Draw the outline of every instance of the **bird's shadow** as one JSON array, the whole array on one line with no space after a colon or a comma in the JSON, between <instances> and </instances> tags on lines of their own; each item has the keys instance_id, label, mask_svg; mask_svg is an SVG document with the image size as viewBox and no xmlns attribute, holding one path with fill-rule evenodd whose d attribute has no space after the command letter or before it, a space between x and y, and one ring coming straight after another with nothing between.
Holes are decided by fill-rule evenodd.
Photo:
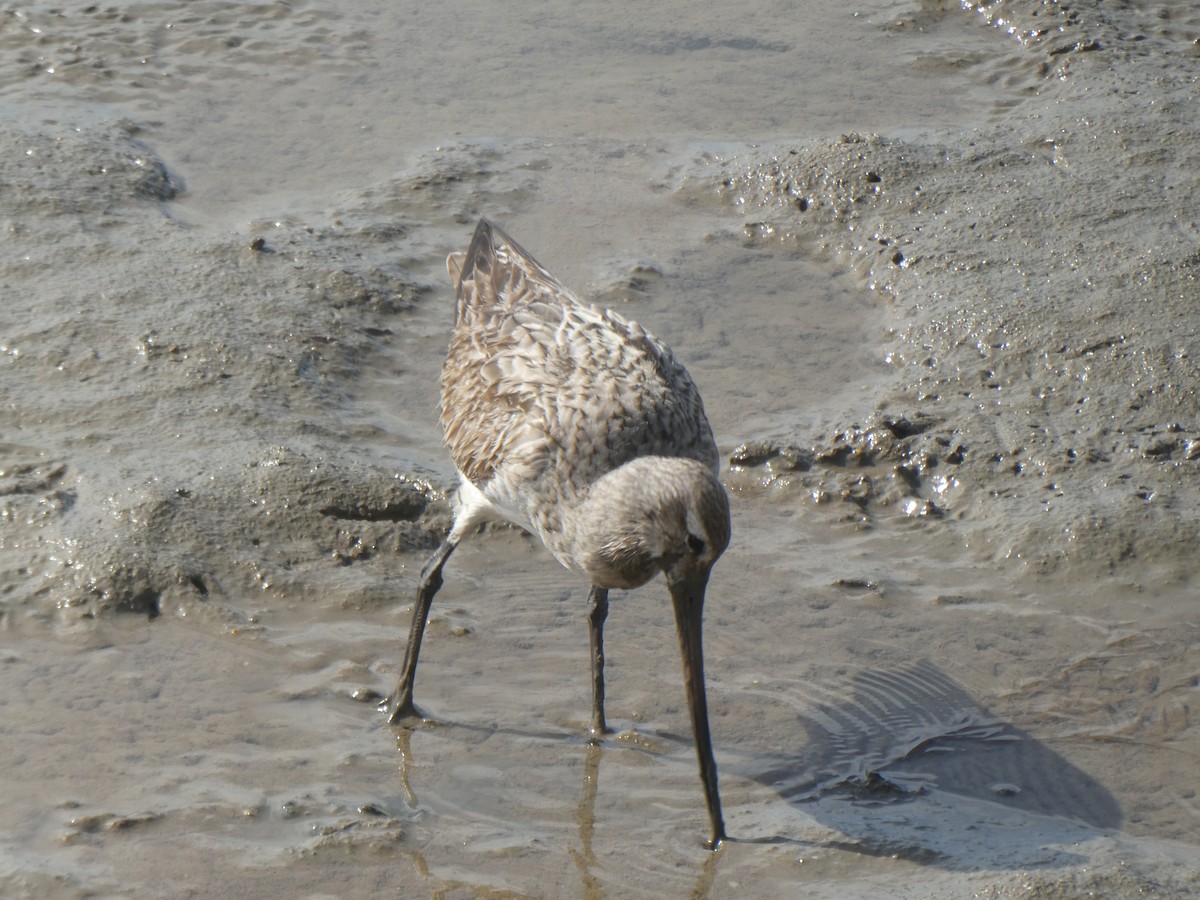
<instances>
[{"instance_id":1,"label":"bird's shadow","mask_svg":"<svg viewBox=\"0 0 1200 900\"><path fill-rule=\"evenodd\" d=\"M811 685L804 699L795 703L806 738L795 753L741 760L726 769L769 786L787 801L788 811L801 812L828 830L806 839L788 832L795 815L773 822L731 821L732 832L745 822L743 841L833 847L871 855L899 857L957 871L1075 864L1081 857L1066 848L1101 831L1118 828L1123 820L1116 800L1100 783L1022 730L994 716L972 699L965 689L929 661L897 669L860 671L847 685Z\"/></svg>"}]
</instances>

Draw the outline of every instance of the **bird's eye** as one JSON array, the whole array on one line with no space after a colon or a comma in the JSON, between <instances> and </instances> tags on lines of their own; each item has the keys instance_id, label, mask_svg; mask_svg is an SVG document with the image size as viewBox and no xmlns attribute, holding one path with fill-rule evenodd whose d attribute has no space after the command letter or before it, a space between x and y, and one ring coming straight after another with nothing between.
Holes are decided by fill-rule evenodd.
<instances>
[{"instance_id":1,"label":"bird's eye","mask_svg":"<svg viewBox=\"0 0 1200 900\"><path fill-rule=\"evenodd\" d=\"M694 554L699 555L704 551L706 545L703 539L695 535L689 534L687 538L687 542L690 549Z\"/></svg>"}]
</instances>

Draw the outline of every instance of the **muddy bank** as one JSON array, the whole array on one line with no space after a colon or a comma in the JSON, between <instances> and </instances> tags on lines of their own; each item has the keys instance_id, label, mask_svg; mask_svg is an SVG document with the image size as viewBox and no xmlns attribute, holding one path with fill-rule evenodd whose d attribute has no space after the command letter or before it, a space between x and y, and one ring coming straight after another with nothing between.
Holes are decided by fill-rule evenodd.
<instances>
[{"instance_id":1,"label":"muddy bank","mask_svg":"<svg viewBox=\"0 0 1200 900\"><path fill-rule=\"evenodd\" d=\"M3 373L8 401L3 440L4 553L10 574L4 616L93 615L110 609L181 613L261 591L319 592L320 571L344 581L344 567L371 554L427 547L444 524L444 494L409 468L379 463L395 439L373 423L348 421L345 414L363 369L380 364L380 348L393 340L422 287L401 263L407 225L393 209L374 209L368 220L272 221L251 225L246 235L212 236L172 219L166 206L182 187L130 122L79 130L7 131L0 135L7 172L0 194L8 219L9 254L0 275L7 281Z\"/></svg>"},{"instance_id":2,"label":"muddy bank","mask_svg":"<svg viewBox=\"0 0 1200 900\"><path fill-rule=\"evenodd\" d=\"M312 3L236 6L168 1L78 13L34 4L0 23L0 205L7 252L0 259L0 753L10 762L0 812L0 893L36 897L335 893L472 896L795 896L1058 896L1196 893L1197 627L1194 614L1195 333L1188 310L1196 269L1195 12L1167 2L1144 14L1094 5L809 5L793 19L751 3L736 21L713 21L681 3L601 21L563 7L543 31L541 6L498 21L451 3L397 21L389 8ZM445 526L452 476L433 413L451 311L444 254L464 247L479 213L495 217L571 287L618 307L670 342L696 378L730 467L735 539L711 580L704 635L713 727L731 841L717 856L702 851L704 817L667 599L661 583L615 598L607 629L611 741L588 746L584 589L522 534L499 529L457 550L429 628L417 698L438 724L403 732L385 727L369 700L394 686L417 571ZM478 32L524 52L502 79L478 58Z\"/></svg>"},{"instance_id":3,"label":"muddy bank","mask_svg":"<svg viewBox=\"0 0 1200 900\"><path fill-rule=\"evenodd\" d=\"M1199 548L1196 498L1200 485L1200 330L1194 307L1200 293L1199 146L1196 131L1196 15L1183 9L1110 22L1099 8L1064 10L1035 4L990 4L979 11L1011 34L1023 67L1040 73L1027 101L1004 122L966 132L935 130L903 137L851 134L705 161L707 172L685 180L685 196L714 191L737 208L749 240L796 245L852 266L882 303L888 322L881 353L894 372L889 389L818 434L748 446L731 458L740 484L791 482L801 491L836 496L863 508L947 518L981 561L1016 560L1038 574L1116 575L1151 587L1188 581Z\"/></svg>"}]
</instances>

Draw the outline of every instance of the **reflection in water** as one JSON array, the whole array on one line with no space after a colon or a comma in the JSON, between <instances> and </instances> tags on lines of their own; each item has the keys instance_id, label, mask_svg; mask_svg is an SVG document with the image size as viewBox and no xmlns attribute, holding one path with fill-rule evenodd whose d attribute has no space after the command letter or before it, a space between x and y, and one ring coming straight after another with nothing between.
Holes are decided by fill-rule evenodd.
<instances>
[{"instance_id":1,"label":"reflection in water","mask_svg":"<svg viewBox=\"0 0 1200 900\"><path fill-rule=\"evenodd\" d=\"M578 846L567 846L567 851L580 877L580 896L588 900L598 900L611 894L623 895L628 892L631 873L622 868L606 870L595 853L596 813L601 759L606 751L606 743L590 740L585 743L580 792L573 814L579 840ZM423 806L410 779L410 774L419 770L419 764L412 754L412 728L403 727L395 730L399 785L409 809L432 813L427 820L437 828L437 810L442 807L436 787L427 785ZM559 747L575 741L575 737L556 731L531 732L527 730L440 720L437 724L442 729L463 731L488 737L506 735L525 741L545 741ZM719 862L726 852L724 845L716 852L702 850L698 841L695 846L697 869L690 896L694 898L707 898L711 893L717 875ZM417 873L437 885L433 895L439 896L446 891L481 887L438 872L440 865L431 865L420 849L406 850L413 860ZM608 846L609 851L624 846L629 835L617 834ZM479 820L487 822L489 833L497 822L480 811ZM629 752L629 747L607 746L611 752ZM658 753L641 746L636 750L657 757ZM455 814L464 812L463 808L455 806Z\"/></svg>"},{"instance_id":2,"label":"reflection in water","mask_svg":"<svg viewBox=\"0 0 1200 900\"><path fill-rule=\"evenodd\" d=\"M596 861L592 846L595 821L595 805L599 775L599 764L602 748L598 741L588 741L584 764L582 789L574 816L579 832L581 849L569 848L572 858L580 873L582 881L581 896L587 900L605 896L598 877L593 870Z\"/></svg>"},{"instance_id":3,"label":"reflection in water","mask_svg":"<svg viewBox=\"0 0 1200 900\"><path fill-rule=\"evenodd\" d=\"M702 900L709 897L716 876L719 860L724 855L725 849L724 844L714 852L707 852L703 858L698 875L691 894L692 900Z\"/></svg>"},{"instance_id":4,"label":"reflection in water","mask_svg":"<svg viewBox=\"0 0 1200 900\"><path fill-rule=\"evenodd\" d=\"M581 896L587 900L598 900L606 895L597 870L598 866L593 849L593 841L595 825L595 806L598 789L600 760L603 752L603 745L597 741L588 741L584 763L581 793L574 815L580 841L580 849L568 848L581 877ZM724 852L724 846L715 852L704 852L697 876L690 896L695 900L709 897L716 876L718 863Z\"/></svg>"},{"instance_id":5,"label":"reflection in water","mask_svg":"<svg viewBox=\"0 0 1200 900\"><path fill-rule=\"evenodd\" d=\"M398 754L400 758L399 767L399 781L405 797L406 804L411 808L416 808L419 801L410 784L411 736L411 731L406 728L398 729L396 737Z\"/></svg>"}]
</instances>

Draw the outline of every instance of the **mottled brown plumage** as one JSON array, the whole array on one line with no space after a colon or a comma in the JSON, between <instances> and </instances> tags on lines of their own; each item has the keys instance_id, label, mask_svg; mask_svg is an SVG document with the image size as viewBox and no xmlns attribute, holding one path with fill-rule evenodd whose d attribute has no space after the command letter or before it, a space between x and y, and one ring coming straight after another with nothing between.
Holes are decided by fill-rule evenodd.
<instances>
[{"instance_id":1,"label":"mottled brown plumage","mask_svg":"<svg viewBox=\"0 0 1200 900\"><path fill-rule=\"evenodd\" d=\"M425 621L446 560L470 528L491 518L510 521L537 535L560 563L590 581L594 734L604 733L602 631L610 588L636 588L663 571L673 598L690 707L715 846L725 837L706 711L701 644L701 614L709 571L729 543L729 501L718 479L718 452L696 386L668 348L634 322L580 302L505 233L485 219L480 222L466 254L452 254L446 263L457 290L457 317L442 375L441 420L450 454L460 474L459 505L450 534L423 570L401 680L388 705L392 723L413 715L412 688Z\"/></svg>"}]
</instances>

